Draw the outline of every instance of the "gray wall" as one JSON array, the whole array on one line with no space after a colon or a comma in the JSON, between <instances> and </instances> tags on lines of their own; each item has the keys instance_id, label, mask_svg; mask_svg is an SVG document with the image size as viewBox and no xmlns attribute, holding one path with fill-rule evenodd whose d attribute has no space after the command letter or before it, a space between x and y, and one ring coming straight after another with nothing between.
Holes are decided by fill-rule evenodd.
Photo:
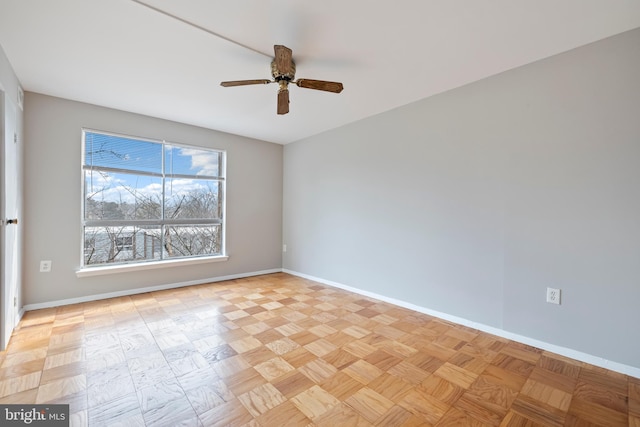
<instances>
[{"instance_id":1,"label":"gray wall","mask_svg":"<svg viewBox=\"0 0 640 427\"><path fill-rule=\"evenodd\" d=\"M25 135L27 143L25 162L25 219L24 288L25 304L34 304L166 284L181 283L281 268L282 216L282 146L196 127L28 92L25 101ZM81 263L81 131L83 127L186 144L227 150L227 244L229 261L91 277L77 278L75 272ZM53 260L52 272L39 273L39 260Z\"/></svg>"},{"instance_id":2,"label":"gray wall","mask_svg":"<svg viewBox=\"0 0 640 427\"><path fill-rule=\"evenodd\" d=\"M631 366L640 367L640 341L637 330L640 320L640 47L640 30L635 30L286 146L284 152L284 242L288 247L282 264L286 269L365 290ZM562 305L556 306L545 302L546 286L562 288Z\"/></svg>"}]
</instances>

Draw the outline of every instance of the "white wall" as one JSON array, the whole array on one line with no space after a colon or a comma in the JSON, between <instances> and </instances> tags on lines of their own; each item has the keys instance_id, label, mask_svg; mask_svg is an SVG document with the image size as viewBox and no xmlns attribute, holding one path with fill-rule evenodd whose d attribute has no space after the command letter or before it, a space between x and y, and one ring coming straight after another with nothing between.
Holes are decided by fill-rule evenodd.
<instances>
[{"instance_id":1,"label":"white wall","mask_svg":"<svg viewBox=\"0 0 640 427\"><path fill-rule=\"evenodd\" d=\"M28 146L25 159L25 218L24 289L26 305L31 305L156 286L190 282L281 268L282 206L282 146L238 136L134 114L28 92L25 99L25 136ZM228 261L92 277L77 278L75 272L81 263L81 131L83 127L192 145L227 150L227 245ZM39 260L52 260L52 272L39 273Z\"/></svg>"},{"instance_id":2,"label":"white wall","mask_svg":"<svg viewBox=\"0 0 640 427\"><path fill-rule=\"evenodd\" d=\"M635 30L286 146L284 152L284 243L288 246L283 265L286 269L385 296L640 369L640 341L637 330L640 320L640 55L640 30ZM562 288L562 305L556 306L545 302L546 286Z\"/></svg>"}]
</instances>

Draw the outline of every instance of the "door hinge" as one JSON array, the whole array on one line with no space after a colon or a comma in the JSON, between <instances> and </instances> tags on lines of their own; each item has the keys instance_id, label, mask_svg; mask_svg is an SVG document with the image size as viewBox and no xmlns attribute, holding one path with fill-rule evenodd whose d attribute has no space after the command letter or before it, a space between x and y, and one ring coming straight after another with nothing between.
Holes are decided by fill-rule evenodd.
<instances>
[{"instance_id":1,"label":"door hinge","mask_svg":"<svg viewBox=\"0 0 640 427\"><path fill-rule=\"evenodd\" d=\"M18 141L18 137L17 133L14 133L14 143L17 143Z\"/></svg>"}]
</instances>

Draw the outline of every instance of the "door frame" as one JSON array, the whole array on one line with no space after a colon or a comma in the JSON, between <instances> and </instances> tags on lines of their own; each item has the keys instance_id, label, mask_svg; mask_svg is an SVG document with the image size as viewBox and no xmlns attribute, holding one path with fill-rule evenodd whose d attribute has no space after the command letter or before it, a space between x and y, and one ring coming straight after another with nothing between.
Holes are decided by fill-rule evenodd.
<instances>
[{"instance_id":1,"label":"door frame","mask_svg":"<svg viewBox=\"0 0 640 427\"><path fill-rule=\"evenodd\" d=\"M11 205L7 203L8 190L7 175L7 155L9 148L9 144L16 144L11 149L15 150L15 179L16 187L14 191L17 198L20 185L20 169L19 165L20 159L19 148L17 144L19 105L11 104L4 87L0 83L0 351L5 350L19 318L17 302L20 293L19 289L20 281L20 231L16 228L7 232L7 217L15 218L19 216L21 209L19 205L14 206L15 212L8 212ZM14 245L10 249L11 255L7 250L9 244L8 240L11 235L15 235ZM13 129L14 137L7 134ZM12 116L8 109L14 109ZM8 122L13 119L13 124ZM10 227L17 227L17 224Z\"/></svg>"},{"instance_id":2,"label":"door frame","mask_svg":"<svg viewBox=\"0 0 640 427\"><path fill-rule=\"evenodd\" d=\"M6 336L7 315L9 308L7 305L8 296L7 287L5 281L5 222L5 135L5 101L6 93L0 83L0 351L4 351L9 340Z\"/></svg>"}]
</instances>

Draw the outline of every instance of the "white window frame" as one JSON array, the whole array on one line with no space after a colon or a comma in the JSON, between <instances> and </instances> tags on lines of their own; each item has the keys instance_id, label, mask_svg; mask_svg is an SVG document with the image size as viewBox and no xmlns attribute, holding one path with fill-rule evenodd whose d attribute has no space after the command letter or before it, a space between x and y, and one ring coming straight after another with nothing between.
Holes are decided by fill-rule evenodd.
<instances>
[{"instance_id":1,"label":"white window frame","mask_svg":"<svg viewBox=\"0 0 640 427\"><path fill-rule=\"evenodd\" d=\"M80 268L76 271L77 277L83 277L127 271L146 270L156 268L212 262L227 261L226 249L226 150L182 144L168 141L121 134L86 128L82 128L82 150L81 169L82 173L81 202L81 257ZM170 219L164 218L165 204L163 188L162 216L159 220L85 220L85 172L89 169L111 172L130 173L142 176L155 176L161 178L163 187L166 179L176 178L191 179L201 179L217 181L219 185L218 196L221 200L219 218L200 219L196 220L186 219ZM157 226L162 227L174 225L190 225L188 224L209 225L220 225L220 253L177 257L161 258L164 250L160 249L161 259L145 259L130 261L93 264L85 265L85 246L86 242L85 227L90 226L97 227L106 226ZM161 175L142 172L134 170L97 167L91 167L85 164L86 148L85 140L88 133L138 140L144 142L162 145L162 171ZM218 153L220 159L218 176L211 176L176 174L167 173L164 156L166 146L185 148ZM160 234L164 241L164 232Z\"/></svg>"}]
</instances>

